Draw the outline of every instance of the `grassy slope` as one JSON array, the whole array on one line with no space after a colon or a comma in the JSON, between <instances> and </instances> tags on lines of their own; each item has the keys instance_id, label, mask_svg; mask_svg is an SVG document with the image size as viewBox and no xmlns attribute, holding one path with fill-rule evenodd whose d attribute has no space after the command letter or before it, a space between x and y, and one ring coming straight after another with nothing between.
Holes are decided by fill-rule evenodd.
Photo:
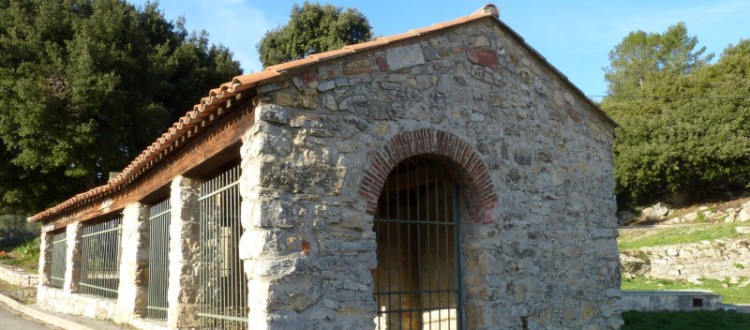
<instances>
[{"instance_id":1,"label":"grassy slope","mask_svg":"<svg viewBox=\"0 0 750 330\"><path fill-rule=\"evenodd\" d=\"M705 223L707 224L684 225L654 229L639 229L621 230L618 242L618 247L620 251L631 250L646 247L662 246L678 244L695 243L702 241L710 241L718 239L731 239L743 237L750 238L750 235L736 233L735 228L739 226L747 226L750 224L744 223Z\"/></svg>"},{"instance_id":2,"label":"grassy slope","mask_svg":"<svg viewBox=\"0 0 750 330\"><path fill-rule=\"evenodd\" d=\"M719 239L730 239L745 238L750 239L750 235L737 233L735 228L741 226L750 226L750 223L695 223L688 225L681 225L657 228L642 228L621 230L618 242L618 248L622 251L633 250L645 247L665 246L678 244L697 243L703 241L711 241ZM722 281L707 279L701 279L702 284L695 284L684 281L674 281L643 277L623 278L621 288L625 290L709 290L722 295L724 303L737 304L750 304L750 286L740 287L737 283L733 284L726 280ZM723 209L730 207L736 207L743 202L747 202L748 199L710 205L712 208ZM697 206L680 210L676 210L675 214L680 214L697 211ZM664 328L661 326L652 324L649 328ZM738 283L745 283L748 279L742 278Z\"/></svg>"}]
</instances>

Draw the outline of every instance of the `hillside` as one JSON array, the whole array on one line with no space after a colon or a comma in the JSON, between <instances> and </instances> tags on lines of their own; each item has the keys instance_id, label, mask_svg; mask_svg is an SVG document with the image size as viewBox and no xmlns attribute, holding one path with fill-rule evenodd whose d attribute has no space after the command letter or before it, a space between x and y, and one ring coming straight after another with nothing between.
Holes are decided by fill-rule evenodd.
<instances>
[{"instance_id":1,"label":"hillside","mask_svg":"<svg viewBox=\"0 0 750 330\"><path fill-rule=\"evenodd\" d=\"M709 290L723 295L725 303L750 304L750 196L746 193L737 198L687 206L682 208L672 208L665 204L660 203L641 209L639 216L623 212L619 213L621 223L628 224L620 228L619 243L623 290Z\"/></svg>"}]
</instances>

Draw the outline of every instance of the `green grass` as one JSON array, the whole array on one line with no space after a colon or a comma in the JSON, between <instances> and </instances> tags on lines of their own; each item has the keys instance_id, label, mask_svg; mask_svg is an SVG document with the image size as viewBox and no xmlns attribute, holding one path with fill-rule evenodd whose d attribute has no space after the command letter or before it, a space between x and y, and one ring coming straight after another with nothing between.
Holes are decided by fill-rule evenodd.
<instances>
[{"instance_id":1,"label":"green grass","mask_svg":"<svg viewBox=\"0 0 750 330\"><path fill-rule=\"evenodd\" d=\"M630 311L622 314L625 324L621 329L626 330L652 330L656 329L663 330L699 330L726 329L741 330L750 329L750 314L745 314L733 312L717 311L675 312L640 312Z\"/></svg>"},{"instance_id":2,"label":"green grass","mask_svg":"<svg viewBox=\"0 0 750 330\"><path fill-rule=\"evenodd\" d=\"M621 285L621 290L708 290L718 294L722 295L724 303L733 304L750 304L750 285L742 288L735 284L730 283L729 280L725 280L699 279L703 284L695 284L684 281L676 281L661 279L642 277L639 276L631 279L623 278ZM740 278L739 283L747 282L747 278ZM728 287L724 288L725 284Z\"/></svg>"},{"instance_id":3,"label":"green grass","mask_svg":"<svg viewBox=\"0 0 750 330\"><path fill-rule=\"evenodd\" d=\"M27 241L15 247L8 251L0 251L0 263L11 266L19 267L31 273L36 274L38 273L38 264L39 256L40 238L37 238Z\"/></svg>"},{"instance_id":4,"label":"green grass","mask_svg":"<svg viewBox=\"0 0 750 330\"><path fill-rule=\"evenodd\" d=\"M699 224L656 229L652 228L646 229L639 229L621 230L618 242L618 248L622 251L636 249L644 247L664 246L677 244L696 243L702 241L709 241L719 239L730 239L744 237L750 237L750 235L736 233L735 227L748 225L741 223L721 223L719 224Z\"/></svg>"}]
</instances>

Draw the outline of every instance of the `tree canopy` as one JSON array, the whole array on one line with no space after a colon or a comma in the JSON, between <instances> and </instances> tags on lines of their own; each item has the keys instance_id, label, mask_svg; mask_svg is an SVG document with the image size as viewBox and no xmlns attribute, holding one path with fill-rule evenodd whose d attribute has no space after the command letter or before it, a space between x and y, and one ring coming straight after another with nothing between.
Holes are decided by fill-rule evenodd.
<instances>
[{"instance_id":1,"label":"tree canopy","mask_svg":"<svg viewBox=\"0 0 750 330\"><path fill-rule=\"evenodd\" d=\"M629 97L638 94L638 90L644 87L646 75L656 72L664 71L685 74L698 67L709 62L713 56L712 53L704 56L705 48L695 49L698 43L697 37L688 37L686 25L682 22L671 26L663 33L649 33L642 31L631 32L609 53L610 65L606 70L605 79L609 85L609 97Z\"/></svg>"},{"instance_id":2,"label":"tree canopy","mask_svg":"<svg viewBox=\"0 0 750 330\"><path fill-rule=\"evenodd\" d=\"M104 183L107 171L119 171L211 88L242 72L228 49L208 44L207 33L187 33L181 18L177 23L166 20L156 4L150 2L141 9L120 0L0 0L0 105L0 183L0 213L14 213L34 211L49 206L74 193Z\"/></svg>"},{"instance_id":3,"label":"tree canopy","mask_svg":"<svg viewBox=\"0 0 750 330\"><path fill-rule=\"evenodd\" d=\"M366 17L356 9L349 8L345 9L328 4L324 5L306 2L301 6L295 4L292 9L289 22L285 25L267 32L257 46L261 62L265 67L301 58L313 53L317 53L341 48L346 45L368 41L372 36L371 27Z\"/></svg>"},{"instance_id":4,"label":"tree canopy","mask_svg":"<svg viewBox=\"0 0 750 330\"><path fill-rule=\"evenodd\" d=\"M615 170L618 198L625 203L643 201L655 197L686 201L703 198L708 194L732 188L746 188L750 181L750 81L750 40L742 40L737 45L728 47L716 63L708 63L710 56L702 57L703 49L694 51L698 38L686 36L684 25L678 23L662 35L631 33L613 51L612 64L606 78L610 83L610 94L602 101L602 108L620 124L614 146ZM647 55L630 56L632 49L659 50ZM651 36L656 42L642 36ZM664 54L663 49L673 49Z\"/></svg>"}]
</instances>

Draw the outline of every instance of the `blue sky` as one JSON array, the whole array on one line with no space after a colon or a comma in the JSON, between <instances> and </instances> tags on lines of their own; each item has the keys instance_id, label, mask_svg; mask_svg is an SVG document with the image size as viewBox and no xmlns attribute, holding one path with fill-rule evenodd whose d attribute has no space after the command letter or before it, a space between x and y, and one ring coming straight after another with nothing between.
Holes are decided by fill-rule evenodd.
<instances>
[{"instance_id":1,"label":"blue sky","mask_svg":"<svg viewBox=\"0 0 750 330\"><path fill-rule=\"evenodd\" d=\"M689 34L699 37L699 47L704 46L718 56L730 44L736 44L741 38L750 38L750 0L706 0L702 1L680 0L611 0L607 1L495 0L494 4L500 8L500 19L517 32L585 93L597 101L607 90L602 68L608 65L608 52L631 31L663 32L671 25L681 21L686 23ZM207 30L211 42L223 44L233 51L246 73L262 70L255 46L266 31L287 23L292 5L302 1L272 0L163 0L158 3L167 18L172 20L184 15L188 30ZM488 0L464 0L442 1L405 0L351 1L332 0L327 2L335 5L357 8L368 18L376 35L391 35L467 15L482 7ZM146 0L130 0L131 4L143 4Z\"/></svg>"}]
</instances>

